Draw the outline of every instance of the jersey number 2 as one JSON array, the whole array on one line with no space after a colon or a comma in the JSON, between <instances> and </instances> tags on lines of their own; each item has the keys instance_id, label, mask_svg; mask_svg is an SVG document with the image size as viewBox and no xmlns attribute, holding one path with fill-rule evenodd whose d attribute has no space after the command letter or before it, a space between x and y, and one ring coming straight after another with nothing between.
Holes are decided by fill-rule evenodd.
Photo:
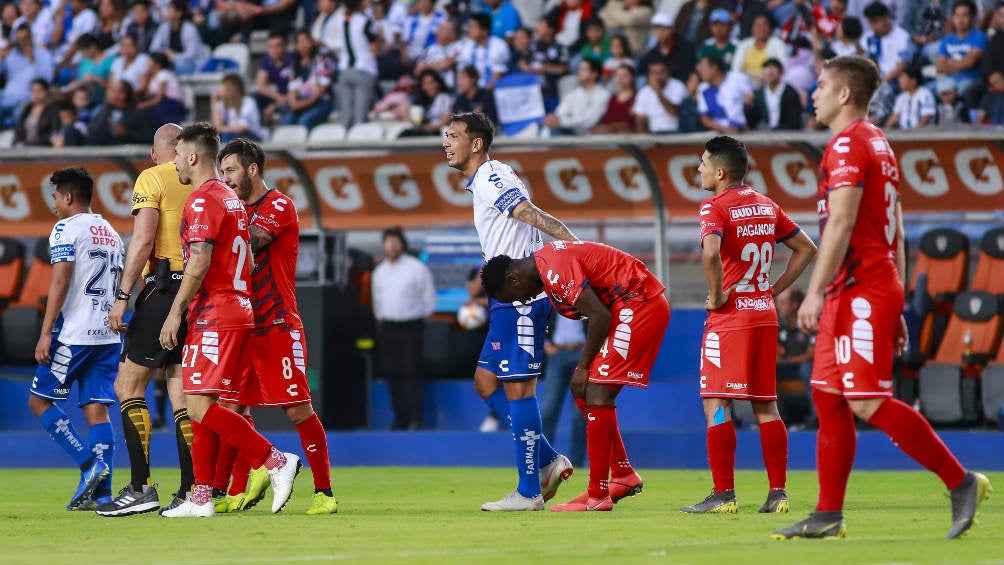
<instances>
[{"instance_id":1,"label":"jersey number 2","mask_svg":"<svg viewBox=\"0 0 1004 565\"><path fill-rule=\"evenodd\" d=\"M773 253L773 246L771 242L765 242L759 247L752 242L744 246L741 252L741 259L751 263L735 290L746 293L757 291L763 292L770 288L769 277ZM756 282L755 288L753 282L755 276Z\"/></svg>"},{"instance_id":2,"label":"jersey number 2","mask_svg":"<svg viewBox=\"0 0 1004 565\"><path fill-rule=\"evenodd\" d=\"M241 291L248 291L248 285L246 281L242 279L242 276L245 264L247 262L250 251L248 243L241 236L236 236L233 241L232 246L232 252L237 255L237 264L233 279L233 285L236 290Z\"/></svg>"}]
</instances>

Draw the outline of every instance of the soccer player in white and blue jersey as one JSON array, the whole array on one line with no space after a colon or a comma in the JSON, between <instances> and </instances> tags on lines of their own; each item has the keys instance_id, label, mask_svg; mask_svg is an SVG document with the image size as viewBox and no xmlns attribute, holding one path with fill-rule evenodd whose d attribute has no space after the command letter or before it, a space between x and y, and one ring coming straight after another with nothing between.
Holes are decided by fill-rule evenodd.
<instances>
[{"instance_id":1,"label":"soccer player in white and blue jersey","mask_svg":"<svg viewBox=\"0 0 1004 565\"><path fill-rule=\"evenodd\" d=\"M113 304L116 277L123 267L123 246L121 238L107 221L90 210L94 179L80 166L57 170L49 180L54 186L55 211L59 219L49 236L50 254L53 272L42 329L35 351L35 359L39 364L30 388L29 407L55 442L74 459L81 471L80 483L66 510L93 510L98 504L110 501L112 465L115 438L108 414L108 405L115 402L114 381L117 371L120 340L108 327L107 316ZM75 382L78 387L78 400L89 426L89 443L85 444L64 411L56 403L68 400L71 385Z\"/></svg>"},{"instance_id":2,"label":"soccer player in white and blue jersey","mask_svg":"<svg viewBox=\"0 0 1004 565\"><path fill-rule=\"evenodd\" d=\"M475 389L494 412L511 421L519 480L517 488L499 501L484 503L482 511L543 510L545 501L553 497L561 483L572 475L573 468L567 457L556 452L541 433L541 420L536 392L536 381L541 372L546 324L552 309L549 299L543 293L528 303L501 303L490 299L491 312L488 332L475 373ZM528 191L511 167L488 156L494 134L494 125L484 113L472 112L452 116L443 143L447 163L469 178L467 189L473 196L474 222L485 259L504 254L516 258L528 257L542 247L541 231L558 240L574 241L578 240L562 222L538 208L531 202Z\"/></svg>"}]
</instances>

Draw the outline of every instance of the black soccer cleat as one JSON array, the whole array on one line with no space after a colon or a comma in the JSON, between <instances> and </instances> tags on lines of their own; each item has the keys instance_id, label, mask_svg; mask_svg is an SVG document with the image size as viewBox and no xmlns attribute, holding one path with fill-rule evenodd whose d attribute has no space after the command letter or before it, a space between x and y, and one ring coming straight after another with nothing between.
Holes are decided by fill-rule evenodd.
<instances>
[{"instance_id":1,"label":"black soccer cleat","mask_svg":"<svg viewBox=\"0 0 1004 565\"><path fill-rule=\"evenodd\" d=\"M988 497L993 490L989 480L984 474L968 471L961 484L950 492L952 512L952 523L946 539L954 539L963 535L975 522L979 504Z\"/></svg>"},{"instance_id":2,"label":"black soccer cleat","mask_svg":"<svg viewBox=\"0 0 1004 565\"><path fill-rule=\"evenodd\" d=\"M734 488L718 492L712 491L712 493L701 502L693 505L680 508L681 512L688 513L728 513L735 514L737 511L737 506Z\"/></svg>"},{"instance_id":3,"label":"black soccer cleat","mask_svg":"<svg viewBox=\"0 0 1004 565\"><path fill-rule=\"evenodd\" d=\"M831 539L844 538L846 534L846 526L840 511L832 512L815 512L806 519L788 527L775 530L772 534L772 538L777 540L796 539Z\"/></svg>"},{"instance_id":4,"label":"black soccer cleat","mask_svg":"<svg viewBox=\"0 0 1004 565\"><path fill-rule=\"evenodd\" d=\"M759 513L785 513L789 512L789 501L785 489L775 489L770 491L769 492L766 501L758 510Z\"/></svg>"}]
</instances>

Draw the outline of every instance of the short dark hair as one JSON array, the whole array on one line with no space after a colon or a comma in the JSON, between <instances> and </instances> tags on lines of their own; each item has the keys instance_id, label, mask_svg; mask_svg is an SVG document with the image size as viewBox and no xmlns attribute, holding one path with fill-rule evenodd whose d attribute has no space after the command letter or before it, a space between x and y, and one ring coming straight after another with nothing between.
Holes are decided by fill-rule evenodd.
<instances>
[{"instance_id":1,"label":"short dark hair","mask_svg":"<svg viewBox=\"0 0 1004 565\"><path fill-rule=\"evenodd\" d=\"M860 19L852 16L843 19L841 23L841 30L845 38L856 40L861 38L863 34L863 27Z\"/></svg>"},{"instance_id":2,"label":"short dark hair","mask_svg":"<svg viewBox=\"0 0 1004 565\"><path fill-rule=\"evenodd\" d=\"M832 70L840 75L850 90L855 103L861 108L867 108L881 81L880 73L876 63L869 58L857 55L841 56L826 60L823 66L823 70Z\"/></svg>"},{"instance_id":3,"label":"short dark hair","mask_svg":"<svg viewBox=\"0 0 1004 565\"><path fill-rule=\"evenodd\" d=\"M167 70L173 70L174 66L171 60L167 57L165 53L157 51L149 54L149 59L155 63L161 68Z\"/></svg>"},{"instance_id":4,"label":"short dark hair","mask_svg":"<svg viewBox=\"0 0 1004 565\"><path fill-rule=\"evenodd\" d=\"M407 240L404 234L403 229L399 226L395 226L384 229L381 235L381 243L388 237L395 237L401 241L403 250L407 251L408 247Z\"/></svg>"},{"instance_id":5,"label":"short dark hair","mask_svg":"<svg viewBox=\"0 0 1004 565\"><path fill-rule=\"evenodd\" d=\"M703 56L703 60L707 61L709 65L717 68L724 73L728 72L728 68L722 57L712 54Z\"/></svg>"},{"instance_id":6,"label":"short dark hair","mask_svg":"<svg viewBox=\"0 0 1004 565\"><path fill-rule=\"evenodd\" d=\"M40 85L44 89L48 91L50 85L49 81L43 78L38 77L34 79L30 82L30 85Z\"/></svg>"},{"instance_id":7,"label":"short dark hair","mask_svg":"<svg viewBox=\"0 0 1004 565\"><path fill-rule=\"evenodd\" d=\"M480 278L485 291L490 297L495 298L504 285L506 274L512 261L511 257L504 255L499 255L489 260L484 266L481 271Z\"/></svg>"},{"instance_id":8,"label":"short dark hair","mask_svg":"<svg viewBox=\"0 0 1004 565\"><path fill-rule=\"evenodd\" d=\"M768 66L772 66L776 68L780 71L784 71L784 67L779 59L771 57L764 62L762 66L763 68L767 68Z\"/></svg>"},{"instance_id":9,"label":"short dark hair","mask_svg":"<svg viewBox=\"0 0 1004 565\"><path fill-rule=\"evenodd\" d=\"M482 112L465 112L467 113L451 114L449 122L463 122L467 127L467 133L469 137L482 139L484 146L484 151L488 152L493 141L495 133L495 127L488 115Z\"/></svg>"},{"instance_id":10,"label":"short dark hair","mask_svg":"<svg viewBox=\"0 0 1004 565\"><path fill-rule=\"evenodd\" d=\"M903 71L904 75L917 82L918 85L923 84L924 80L923 72L921 67L917 65L908 65Z\"/></svg>"},{"instance_id":11,"label":"short dark hair","mask_svg":"<svg viewBox=\"0 0 1004 565\"><path fill-rule=\"evenodd\" d=\"M968 8L970 13L970 16L974 16L977 12L977 8L975 3L971 0L956 0L952 4L952 14L959 6L964 6Z\"/></svg>"},{"instance_id":12,"label":"short dark hair","mask_svg":"<svg viewBox=\"0 0 1004 565\"><path fill-rule=\"evenodd\" d=\"M247 138L239 137L228 142L220 151L217 158L217 163L220 164L227 157L231 155L236 155L238 160L243 168L249 167L252 163L257 165L260 174L263 174L266 159L264 151L260 144Z\"/></svg>"},{"instance_id":13,"label":"short dark hair","mask_svg":"<svg viewBox=\"0 0 1004 565\"><path fill-rule=\"evenodd\" d=\"M77 37L76 43L77 49L85 49L89 48L93 46L98 46L99 44L97 37L91 33L84 33Z\"/></svg>"},{"instance_id":14,"label":"short dark hair","mask_svg":"<svg viewBox=\"0 0 1004 565\"><path fill-rule=\"evenodd\" d=\"M460 69L460 72L466 75L472 79L476 82L480 79L480 74L476 67L472 65L466 65Z\"/></svg>"},{"instance_id":15,"label":"short dark hair","mask_svg":"<svg viewBox=\"0 0 1004 565\"><path fill-rule=\"evenodd\" d=\"M470 15L469 21L478 25L481 29L490 31L492 28L492 19L490 14L486 13L475 13Z\"/></svg>"},{"instance_id":16,"label":"short dark hair","mask_svg":"<svg viewBox=\"0 0 1004 565\"><path fill-rule=\"evenodd\" d=\"M214 161L219 151L220 138L217 129L211 123L204 121L200 121L184 127L178 137L178 141L193 144L198 155L206 157Z\"/></svg>"},{"instance_id":17,"label":"short dark hair","mask_svg":"<svg viewBox=\"0 0 1004 565\"><path fill-rule=\"evenodd\" d=\"M866 19L870 20L879 18L890 17L891 13L889 7L877 0L864 7L863 14Z\"/></svg>"},{"instance_id":18,"label":"short dark hair","mask_svg":"<svg viewBox=\"0 0 1004 565\"><path fill-rule=\"evenodd\" d=\"M744 179L748 170L749 162L749 156L745 144L734 138L727 136L717 136L705 142L705 149L714 160L721 165L730 180L737 181Z\"/></svg>"},{"instance_id":19,"label":"short dark hair","mask_svg":"<svg viewBox=\"0 0 1004 565\"><path fill-rule=\"evenodd\" d=\"M603 69L602 64L598 59L589 57L582 59L582 63L583 62L589 65L591 73L592 73L598 76L602 74Z\"/></svg>"},{"instance_id":20,"label":"short dark hair","mask_svg":"<svg viewBox=\"0 0 1004 565\"><path fill-rule=\"evenodd\" d=\"M60 169L54 172L49 180L54 186L56 191L65 194L72 194L74 199L85 205L89 205L92 201L94 180L90 173L82 167L77 166Z\"/></svg>"}]
</instances>

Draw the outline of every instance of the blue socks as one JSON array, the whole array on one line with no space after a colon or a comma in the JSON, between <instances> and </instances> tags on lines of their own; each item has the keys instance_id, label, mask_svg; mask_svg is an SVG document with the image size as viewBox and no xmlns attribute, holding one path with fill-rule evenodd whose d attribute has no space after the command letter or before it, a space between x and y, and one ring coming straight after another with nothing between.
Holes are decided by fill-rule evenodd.
<instances>
[{"instance_id":1,"label":"blue socks","mask_svg":"<svg viewBox=\"0 0 1004 565\"><path fill-rule=\"evenodd\" d=\"M53 405L42 414L39 419L41 425L58 445L81 467L92 457L92 453L85 445L67 416L58 406Z\"/></svg>"},{"instance_id":2,"label":"blue socks","mask_svg":"<svg viewBox=\"0 0 1004 565\"><path fill-rule=\"evenodd\" d=\"M510 403L507 399L503 385L498 387L489 397L485 399L485 402L494 413L511 428L512 422L510 411Z\"/></svg>"},{"instance_id":3,"label":"blue socks","mask_svg":"<svg viewBox=\"0 0 1004 565\"><path fill-rule=\"evenodd\" d=\"M542 428L538 402L536 397L530 397L509 402L516 459L516 464L519 475L517 490L524 497L533 498L540 494L539 476L541 432Z\"/></svg>"},{"instance_id":4,"label":"blue socks","mask_svg":"<svg viewBox=\"0 0 1004 565\"><path fill-rule=\"evenodd\" d=\"M95 497L111 494L113 461L114 457L114 446L115 442L114 431L109 421L88 427L92 454L96 457L103 459L108 466L110 471L108 475L97 487L94 492Z\"/></svg>"}]
</instances>

